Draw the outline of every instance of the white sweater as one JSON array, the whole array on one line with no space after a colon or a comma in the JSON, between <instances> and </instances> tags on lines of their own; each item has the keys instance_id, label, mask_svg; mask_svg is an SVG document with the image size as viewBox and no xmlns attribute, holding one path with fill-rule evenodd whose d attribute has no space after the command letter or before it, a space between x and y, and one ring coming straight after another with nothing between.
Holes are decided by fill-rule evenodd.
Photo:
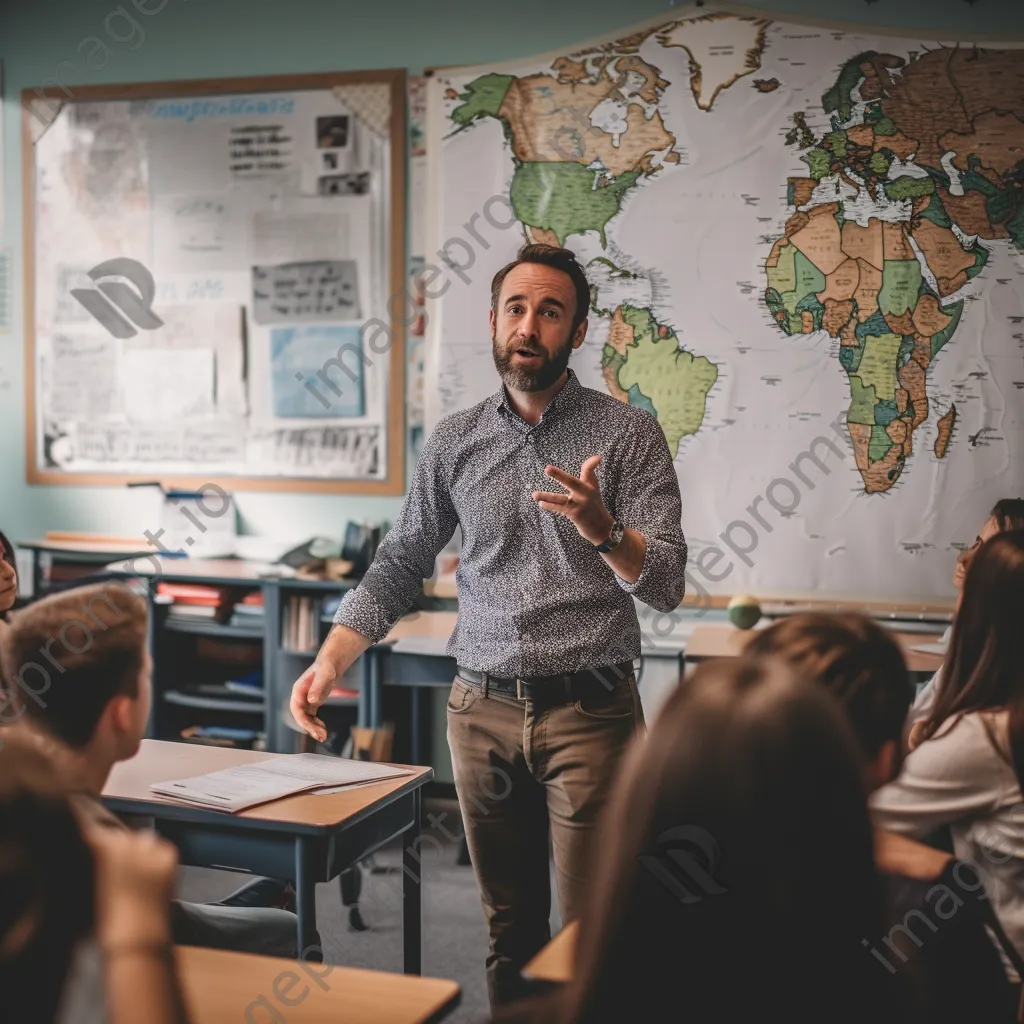
<instances>
[{"instance_id":1,"label":"white sweater","mask_svg":"<svg viewBox=\"0 0 1024 1024\"><path fill-rule=\"evenodd\" d=\"M1007 711L965 714L952 728L945 724L936 737L926 741L908 755L899 778L875 793L870 801L875 825L918 839L939 827L950 826L956 856L976 867L995 913L1014 946L1024 954L1024 804L1021 789L1009 756ZM987 719L1000 747L998 752L984 726ZM1017 981L1016 973L1004 959L1010 978Z\"/></svg>"}]
</instances>

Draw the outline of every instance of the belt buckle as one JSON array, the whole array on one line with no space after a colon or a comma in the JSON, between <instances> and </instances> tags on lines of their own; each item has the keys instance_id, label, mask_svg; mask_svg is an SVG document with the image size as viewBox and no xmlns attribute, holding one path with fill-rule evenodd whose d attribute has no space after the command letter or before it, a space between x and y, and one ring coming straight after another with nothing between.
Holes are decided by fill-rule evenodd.
<instances>
[{"instance_id":1,"label":"belt buckle","mask_svg":"<svg viewBox=\"0 0 1024 1024\"><path fill-rule=\"evenodd\" d=\"M523 694L522 690L523 678L517 677L515 681L516 685L516 700L523 701L527 699Z\"/></svg>"}]
</instances>

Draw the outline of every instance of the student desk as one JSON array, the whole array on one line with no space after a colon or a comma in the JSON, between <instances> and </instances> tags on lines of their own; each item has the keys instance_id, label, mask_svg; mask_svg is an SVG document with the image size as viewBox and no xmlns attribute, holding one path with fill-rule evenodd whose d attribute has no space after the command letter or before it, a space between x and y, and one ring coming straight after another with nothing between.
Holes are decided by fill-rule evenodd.
<instances>
[{"instance_id":1,"label":"student desk","mask_svg":"<svg viewBox=\"0 0 1024 1024\"><path fill-rule=\"evenodd\" d=\"M41 540L18 541L15 546L32 553L31 596L35 600L45 595L51 588L71 580L49 582L45 574L45 563L61 563L82 568L74 573L76 577L83 577L103 570L104 566L113 559L147 551L145 540L133 540L129 538L101 538L91 534L54 533Z\"/></svg>"},{"instance_id":2,"label":"student desk","mask_svg":"<svg viewBox=\"0 0 1024 1024\"><path fill-rule=\"evenodd\" d=\"M526 976L532 979L557 983L564 983L573 979L579 930L578 922L573 921L560 930L549 942L526 966L523 971Z\"/></svg>"},{"instance_id":3,"label":"student desk","mask_svg":"<svg viewBox=\"0 0 1024 1024\"><path fill-rule=\"evenodd\" d=\"M112 812L155 818L157 830L177 846L182 864L247 872L292 881L296 888L299 952L316 943L315 884L333 879L401 833L409 839L403 852L403 948L405 973L421 973L421 888L417 842L422 814L422 787L434 777L431 767L416 767L411 775L328 794L305 794L274 801L234 814L177 804L149 791L150 783L197 775L278 756L261 752L144 739L136 757L115 766L101 797Z\"/></svg>"},{"instance_id":4,"label":"student desk","mask_svg":"<svg viewBox=\"0 0 1024 1024\"><path fill-rule=\"evenodd\" d=\"M757 630L742 630L727 624L702 624L695 627L686 645L685 655L687 661L698 661L723 657L734 657L740 654L744 646ZM913 646L928 642L928 636L920 633L904 633L892 629L892 634L899 644L911 673L932 674L940 668L943 660L941 656L912 650Z\"/></svg>"},{"instance_id":5,"label":"student desk","mask_svg":"<svg viewBox=\"0 0 1024 1024\"><path fill-rule=\"evenodd\" d=\"M376 971L310 963L303 965L282 959L181 946L176 949L176 961L191 1024L223 1024L230 1021L286 1021L290 1024L426 1024L440 1020L458 1004L461 989L454 981L431 978L417 978Z\"/></svg>"}]
</instances>

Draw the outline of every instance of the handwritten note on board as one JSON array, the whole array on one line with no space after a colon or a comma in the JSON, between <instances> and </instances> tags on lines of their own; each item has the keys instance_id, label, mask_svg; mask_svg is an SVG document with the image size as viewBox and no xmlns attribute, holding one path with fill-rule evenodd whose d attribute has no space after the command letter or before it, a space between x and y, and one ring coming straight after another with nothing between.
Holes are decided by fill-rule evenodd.
<instances>
[{"instance_id":1,"label":"handwritten note on board","mask_svg":"<svg viewBox=\"0 0 1024 1024\"><path fill-rule=\"evenodd\" d=\"M361 317L357 280L357 266L355 260L341 260L283 264L271 267L253 266L253 315L257 324L268 324L315 320L355 320Z\"/></svg>"}]
</instances>

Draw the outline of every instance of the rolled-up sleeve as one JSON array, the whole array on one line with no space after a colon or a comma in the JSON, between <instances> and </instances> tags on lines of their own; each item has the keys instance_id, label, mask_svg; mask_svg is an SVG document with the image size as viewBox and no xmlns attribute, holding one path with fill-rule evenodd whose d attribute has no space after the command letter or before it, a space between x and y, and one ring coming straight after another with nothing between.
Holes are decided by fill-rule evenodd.
<instances>
[{"instance_id":1,"label":"rolled-up sleeve","mask_svg":"<svg viewBox=\"0 0 1024 1024\"><path fill-rule=\"evenodd\" d=\"M681 499L678 481L664 433L653 416L639 417L624 444L612 513L627 527L643 534L647 543L641 574L633 584L616 576L619 586L640 601L662 612L674 611L684 598L687 549L681 523Z\"/></svg>"},{"instance_id":2,"label":"rolled-up sleeve","mask_svg":"<svg viewBox=\"0 0 1024 1024\"><path fill-rule=\"evenodd\" d=\"M443 420L430 436L417 463L409 494L395 523L381 543L371 566L357 587L345 595L334 618L335 624L348 626L375 643L383 639L420 593L425 579L433 574L437 554L446 546L454 534L458 521L451 499L448 476L444 462L448 432Z\"/></svg>"}]
</instances>

